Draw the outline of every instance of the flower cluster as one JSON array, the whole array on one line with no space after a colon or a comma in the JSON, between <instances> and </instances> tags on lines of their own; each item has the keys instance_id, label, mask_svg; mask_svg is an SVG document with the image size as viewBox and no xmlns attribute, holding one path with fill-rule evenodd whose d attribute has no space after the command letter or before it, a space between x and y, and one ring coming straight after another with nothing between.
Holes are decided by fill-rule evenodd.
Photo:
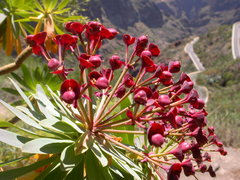
<instances>
[{"instance_id":1,"label":"flower cluster","mask_svg":"<svg viewBox=\"0 0 240 180\"><path fill-rule=\"evenodd\" d=\"M94 136L102 138L124 149L129 152L137 155L140 159L139 163L148 163L152 165L156 174L162 178L158 168L165 170L169 180L179 179L182 170L186 176L194 175L196 171L203 172L209 172L211 176L215 176L212 166L207 163L211 161L211 157L208 151L220 152L221 155L226 155L223 145L218 139L214 131L214 127L208 127L206 117L208 114L204 108L205 104L203 100L199 98L198 92L194 88L194 84L190 78L186 73L180 73L181 65L180 61L171 61L167 64L159 62L160 50L158 46L153 43L149 43L149 38L144 35L137 38L127 34L122 35L122 39L125 46L125 58L115 54L108 58L102 56L97 53L104 40L110 40L119 34L114 28L107 28L98 22L90 22L86 24L82 24L78 22L70 22L65 25L66 30L69 34L58 35L53 39L58 47L58 55L52 54L46 50L44 43L46 36L45 32L29 36L25 39L33 49L33 53L43 56L48 61L48 66L53 73L58 75L63 81L60 91L61 98L69 109L74 108L80 113L75 115L76 119ZM116 138L116 134L122 134L138 134L146 136L149 142L144 144L142 141L142 150L138 151L121 142L122 139ZM79 67L72 69L67 69L65 66L66 53L71 53L79 64ZM68 74L75 69L79 69L79 79L68 79ZM130 73L133 68L138 69L138 73L135 77ZM123 108L122 104L127 98L131 102ZM134 127L134 130L121 130L121 127ZM109 68L104 67L109 63Z\"/></svg>"}]
</instances>

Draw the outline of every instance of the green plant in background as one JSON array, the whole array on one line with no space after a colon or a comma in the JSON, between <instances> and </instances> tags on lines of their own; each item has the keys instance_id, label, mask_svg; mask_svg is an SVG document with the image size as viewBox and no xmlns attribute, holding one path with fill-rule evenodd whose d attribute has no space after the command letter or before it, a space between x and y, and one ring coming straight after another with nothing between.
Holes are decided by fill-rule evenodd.
<instances>
[{"instance_id":1,"label":"green plant in background","mask_svg":"<svg viewBox=\"0 0 240 180\"><path fill-rule=\"evenodd\" d=\"M66 8L71 0L51 0L53 1L43 0L40 1L36 0L4 0L0 2L0 14L1 12L0 21L0 40L1 44L5 50L7 56L11 55L14 47L18 54L22 51L22 47L21 36L25 37L29 33L37 33L42 30L48 33L50 40L54 36L54 32L57 31L57 33L64 33L59 27L62 23L73 20L85 20L88 18L81 16L71 16L70 12L70 8ZM51 42L48 42L48 48L51 48ZM32 22L36 22L36 24Z\"/></svg>"},{"instance_id":2,"label":"green plant in background","mask_svg":"<svg viewBox=\"0 0 240 180\"><path fill-rule=\"evenodd\" d=\"M36 66L38 67L33 68L29 68L25 65L22 65L21 68L21 74L23 75L19 75L16 73L12 72L11 75L14 80L19 84L24 92L29 96L32 94L30 93L35 93L36 91L36 85L39 84L43 86L45 88L46 85L50 88L55 92L60 88L60 81L58 77L50 73L50 72L47 66L45 65L42 67ZM19 95L17 91L15 89L9 88L3 88L1 89L13 95L17 96Z\"/></svg>"},{"instance_id":3,"label":"green plant in background","mask_svg":"<svg viewBox=\"0 0 240 180\"><path fill-rule=\"evenodd\" d=\"M35 0L4 0L0 2L0 44L5 51L6 55L11 55L14 47L18 54L22 51L21 34L22 36L21 30L26 29L27 29L31 32L32 27L28 24L25 22L16 22L16 20L26 17L29 17L33 9L33 5Z\"/></svg>"}]
</instances>

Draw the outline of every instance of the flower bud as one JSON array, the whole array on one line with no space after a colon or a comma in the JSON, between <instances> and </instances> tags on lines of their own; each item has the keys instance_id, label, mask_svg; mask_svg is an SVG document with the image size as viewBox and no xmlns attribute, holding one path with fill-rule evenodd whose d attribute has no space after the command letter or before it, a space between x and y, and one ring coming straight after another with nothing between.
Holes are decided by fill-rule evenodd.
<instances>
[{"instance_id":1,"label":"flower bud","mask_svg":"<svg viewBox=\"0 0 240 180\"><path fill-rule=\"evenodd\" d=\"M152 53L148 50L144 50L144 52L143 50L140 56L142 58L144 58L146 56L151 58L152 57Z\"/></svg>"},{"instance_id":2,"label":"flower bud","mask_svg":"<svg viewBox=\"0 0 240 180\"><path fill-rule=\"evenodd\" d=\"M119 33L116 29L112 28L108 28L108 30L112 35L107 39L111 39L110 40L116 37L117 34Z\"/></svg>"},{"instance_id":3,"label":"flower bud","mask_svg":"<svg viewBox=\"0 0 240 180\"><path fill-rule=\"evenodd\" d=\"M184 81L183 85L181 87L177 92L177 94L183 93L186 94L190 92L193 88L193 82L191 81Z\"/></svg>"},{"instance_id":4,"label":"flower bud","mask_svg":"<svg viewBox=\"0 0 240 180\"><path fill-rule=\"evenodd\" d=\"M53 58L51 59L50 59L48 63L48 67L49 69L54 71L55 70L60 66L60 63L57 59Z\"/></svg>"},{"instance_id":5,"label":"flower bud","mask_svg":"<svg viewBox=\"0 0 240 180\"><path fill-rule=\"evenodd\" d=\"M72 104L75 99L76 96L75 93L71 90L64 92L62 96L61 97L66 103L71 104Z\"/></svg>"},{"instance_id":6,"label":"flower bud","mask_svg":"<svg viewBox=\"0 0 240 180\"><path fill-rule=\"evenodd\" d=\"M122 37L124 42L127 46L132 45L135 41L135 37L133 37L127 34L124 34Z\"/></svg>"},{"instance_id":7,"label":"flower bud","mask_svg":"<svg viewBox=\"0 0 240 180\"><path fill-rule=\"evenodd\" d=\"M94 68L96 68L100 66L102 61L99 55L93 55L95 56L92 56L89 58L89 62L93 64L94 66Z\"/></svg>"},{"instance_id":8,"label":"flower bud","mask_svg":"<svg viewBox=\"0 0 240 180\"><path fill-rule=\"evenodd\" d=\"M115 55L114 55L110 58L109 62L111 66L112 70L120 69L124 63L124 62L121 61L119 56Z\"/></svg>"},{"instance_id":9,"label":"flower bud","mask_svg":"<svg viewBox=\"0 0 240 180\"><path fill-rule=\"evenodd\" d=\"M141 90L137 92L134 96L134 101L137 103L142 104L146 104L147 102L147 95L145 91L143 90Z\"/></svg>"},{"instance_id":10,"label":"flower bud","mask_svg":"<svg viewBox=\"0 0 240 180\"><path fill-rule=\"evenodd\" d=\"M108 88L109 84L109 82L105 77L101 77L99 78L98 78L95 85L96 85L96 87L100 89L104 89Z\"/></svg>"},{"instance_id":11,"label":"flower bud","mask_svg":"<svg viewBox=\"0 0 240 180\"><path fill-rule=\"evenodd\" d=\"M198 98L196 102L197 103L193 103L192 106L197 109L203 109L203 108L205 105L204 101L202 99Z\"/></svg>"},{"instance_id":12,"label":"flower bud","mask_svg":"<svg viewBox=\"0 0 240 180\"><path fill-rule=\"evenodd\" d=\"M158 147L162 145L164 142L164 133L165 129L163 125L153 122L155 123L152 123L148 129L147 133L148 137L148 142L149 140L150 145L153 145Z\"/></svg>"},{"instance_id":13,"label":"flower bud","mask_svg":"<svg viewBox=\"0 0 240 180\"><path fill-rule=\"evenodd\" d=\"M156 44L150 43L148 47L148 50L151 52L152 56L159 56L160 54L160 50Z\"/></svg>"},{"instance_id":14,"label":"flower bud","mask_svg":"<svg viewBox=\"0 0 240 180\"><path fill-rule=\"evenodd\" d=\"M172 79L172 73L168 71L163 71L160 76L160 80L163 81L167 81Z\"/></svg>"},{"instance_id":15,"label":"flower bud","mask_svg":"<svg viewBox=\"0 0 240 180\"><path fill-rule=\"evenodd\" d=\"M183 167L184 173L186 176L194 175L195 174L195 170L192 163L190 159L188 160L187 160L181 163L182 167Z\"/></svg>"},{"instance_id":16,"label":"flower bud","mask_svg":"<svg viewBox=\"0 0 240 180\"><path fill-rule=\"evenodd\" d=\"M126 91L126 88L122 86L123 87L118 88L115 94L116 97L121 98L125 95Z\"/></svg>"},{"instance_id":17,"label":"flower bud","mask_svg":"<svg viewBox=\"0 0 240 180\"><path fill-rule=\"evenodd\" d=\"M150 144L156 146L156 147L160 147L164 142L164 137L160 134L156 134L152 135L150 142Z\"/></svg>"},{"instance_id":18,"label":"flower bud","mask_svg":"<svg viewBox=\"0 0 240 180\"><path fill-rule=\"evenodd\" d=\"M180 61L170 61L168 66L168 70L172 73L178 73L180 71L181 65Z\"/></svg>"},{"instance_id":19,"label":"flower bud","mask_svg":"<svg viewBox=\"0 0 240 180\"><path fill-rule=\"evenodd\" d=\"M144 35L143 35L139 37L137 42L137 46L139 46L143 48L145 48L147 45L148 41L148 37Z\"/></svg>"},{"instance_id":20,"label":"flower bud","mask_svg":"<svg viewBox=\"0 0 240 180\"><path fill-rule=\"evenodd\" d=\"M200 167L199 168L202 173L205 173L207 170L207 168L206 164L200 164Z\"/></svg>"},{"instance_id":21,"label":"flower bud","mask_svg":"<svg viewBox=\"0 0 240 180\"><path fill-rule=\"evenodd\" d=\"M160 95L158 99L158 103L162 106L165 106L170 104L171 102L171 101L168 95Z\"/></svg>"}]
</instances>

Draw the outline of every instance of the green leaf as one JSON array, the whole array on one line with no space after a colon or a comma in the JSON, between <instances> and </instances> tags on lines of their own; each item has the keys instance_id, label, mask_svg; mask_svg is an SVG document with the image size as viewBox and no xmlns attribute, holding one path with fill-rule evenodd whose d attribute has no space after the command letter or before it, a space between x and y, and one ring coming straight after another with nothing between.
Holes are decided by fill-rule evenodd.
<instances>
[{"instance_id":1,"label":"green leaf","mask_svg":"<svg viewBox=\"0 0 240 180\"><path fill-rule=\"evenodd\" d=\"M54 27L58 35L59 34L64 34L64 32L55 24L54 23Z\"/></svg>"},{"instance_id":2,"label":"green leaf","mask_svg":"<svg viewBox=\"0 0 240 180\"><path fill-rule=\"evenodd\" d=\"M15 147L20 148L24 145L23 144L31 140L32 139L24 137L12 132L2 129L0 129L0 141L7 144Z\"/></svg>"},{"instance_id":3,"label":"green leaf","mask_svg":"<svg viewBox=\"0 0 240 180\"><path fill-rule=\"evenodd\" d=\"M7 108L20 119L25 123L31 126L41 130L44 130L37 122L30 118L26 115L20 111L16 108L1 100L0 101L1 105L2 104Z\"/></svg>"},{"instance_id":4,"label":"green leaf","mask_svg":"<svg viewBox=\"0 0 240 180\"><path fill-rule=\"evenodd\" d=\"M14 95L18 95L19 94L18 91L14 90L16 89L7 88L3 88L1 89L9 93Z\"/></svg>"},{"instance_id":5,"label":"green leaf","mask_svg":"<svg viewBox=\"0 0 240 180\"><path fill-rule=\"evenodd\" d=\"M18 24L14 22L14 15L12 15L11 18L11 22L13 33L16 39L17 37L18 39L19 35L20 30L19 32L20 29Z\"/></svg>"},{"instance_id":6,"label":"green leaf","mask_svg":"<svg viewBox=\"0 0 240 180\"><path fill-rule=\"evenodd\" d=\"M46 117L46 118L50 119L54 117L53 116L57 117L61 117L60 116L59 112L57 112L55 107L46 95L43 88L38 84L36 88L36 94L33 94L33 95L38 101L38 105L40 110Z\"/></svg>"},{"instance_id":7,"label":"green leaf","mask_svg":"<svg viewBox=\"0 0 240 180\"><path fill-rule=\"evenodd\" d=\"M59 10L54 12L54 14L62 14L66 12L69 12L71 8L64 8L66 9Z\"/></svg>"},{"instance_id":8,"label":"green leaf","mask_svg":"<svg viewBox=\"0 0 240 180\"><path fill-rule=\"evenodd\" d=\"M27 89L31 89L25 81L19 76L13 72L11 74L15 80L19 83L24 87L29 88Z\"/></svg>"},{"instance_id":9,"label":"green leaf","mask_svg":"<svg viewBox=\"0 0 240 180\"><path fill-rule=\"evenodd\" d=\"M58 4L57 9L60 10L66 7L68 4L70 0L63 0Z\"/></svg>"},{"instance_id":10,"label":"green leaf","mask_svg":"<svg viewBox=\"0 0 240 180\"><path fill-rule=\"evenodd\" d=\"M79 156L83 158L79 160L79 164L72 169L67 175L64 179L65 180L77 180L84 179L84 160L83 156Z\"/></svg>"},{"instance_id":11,"label":"green leaf","mask_svg":"<svg viewBox=\"0 0 240 180\"><path fill-rule=\"evenodd\" d=\"M64 140L48 138L37 138L39 139L35 139L31 141L30 141L23 145L22 150L24 152L30 153L45 154L50 154L61 153L64 148L70 144L74 142L70 140Z\"/></svg>"},{"instance_id":12,"label":"green leaf","mask_svg":"<svg viewBox=\"0 0 240 180\"><path fill-rule=\"evenodd\" d=\"M22 132L29 134L29 135L38 136L38 135L33 132L30 131L23 128L21 128L7 121L0 121L0 127L6 127L4 128L8 127L12 127L17 129L21 131Z\"/></svg>"},{"instance_id":13,"label":"green leaf","mask_svg":"<svg viewBox=\"0 0 240 180\"><path fill-rule=\"evenodd\" d=\"M26 67L26 65L22 64L21 69L23 73L23 80L28 84L31 89L34 89L35 88L35 84L33 82L32 75L29 69L29 68Z\"/></svg>"},{"instance_id":14,"label":"green leaf","mask_svg":"<svg viewBox=\"0 0 240 180\"><path fill-rule=\"evenodd\" d=\"M50 0L52 1L47 0L45 0L49 2L47 9L48 12L51 12L56 6L58 2L58 0Z\"/></svg>"},{"instance_id":15,"label":"green leaf","mask_svg":"<svg viewBox=\"0 0 240 180\"><path fill-rule=\"evenodd\" d=\"M41 83L41 81L45 81L46 80L42 77L40 68L38 66L34 71L34 79L39 83Z\"/></svg>"},{"instance_id":16,"label":"green leaf","mask_svg":"<svg viewBox=\"0 0 240 180\"><path fill-rule=\"evenodd\" d=\"M69 136L69 135L74 134L78 133L77 132L73 127L64 122L59 120L49 119L45 119L41 121L40 122L39 124L43 127L50 130L61 134L67 136L65 137L72 138L70 137Z\"/></svg>"},{"instance_id":17,"label":"green leaf","mask_svg":"<svg viewBox=\"0 0 240 180\"><path fill-rule=\"evenodd\" d=\"M108 161L106 157L104 155L101 150L97 145L98 144L94 143L91 149L93 153L98 159L102 166L104 167L108 165Z\"/></svg>"},{"instance_id":18,"label":"green leaf","mask_svg":"<svg viewBox=\"0 0 240 180\"><path fill-rule=\"evenodd\" d=\"M85 132L80 136L76 142L75 147L74 149L76 154L78 155L79 154L85 153L88 149L92 147L93 141L94 141L93 136L91 133L92 132L87 131Z\"/></svg>"},{"instance_id":19,"label":"green leaf","mask_svg":"<svg viewBox=\"0 0 240 180\"><path fill-rule=\"evenodd\" d=\"M46 169L37 176L34 180L42 180L46 178L44 177L47 177L50 173L51 175L51 172L60 167L60 161L58 156Z\"/></svg>"},{"instance_id":20,"label":"green leaf","mask_svg":"<svg viewBox=\"0 0 240 180\"><path fill-rule=\"evenodd\" d=\"M51 180L55 179L60 180L64 179L64 176L65 178L67 172L66 171L62 171L60 163L59 163L53 168L52 169L48 174L47 172L43 178L39 178L39 180Z\"/></svg>"},{"instance_id":21,"label":"green leaf","mask_svg":"<svg viewBox=\"0 0 240 180\"><path fill-rule=\"evenodd\" d=\"M72 170L72 169L77 166L76 165L83 160L83 156L81 155L77 155L76 157L74 149L74 144L73 144L69 146L64 149L61 154L60 158L63 169L66 171Z\"/></svg>"},{"instance_id":22,"label":"green leaf","mask_svg":"<svg viewBox=\"0 0 240 180\"><path fill-rule=\"evenodd\" d=\"M24 100L28 106L31 110L34 110L34 108L30 100L29 99L19 86L10 78L9 78L12 83L17 90L18 92Z\"/></svg>"},{"instance_id":23,"label":"green leaf","mask_svg":"<svg viewBox=\"0 0 240 180\"><path fill-rule=\"evenodd\" d=\"M85 132L77 125L75 124L77 123L72 122L72 121L65 117L62 117L62 121L65 123L66 123L77 131L77 132L82 134L83 133Z\"/></svg>"},{"instance_id":24,"label":"green leaf","mask_svg":"<svg viewBox=\"0 0 240 180\"><path fill-rule=\"evenodd\" d=\"M47 159L44 159L33 164L23 167L10 170L6 171L0 172L0 179L7 180L12 180L25 174L39 168L51 163L52 162L54 161L56 157L54 156L51 157Z\"/></svg>"},{"instance_id":25,"label":"green leaf","mask_svg":"<svg viewBox=\"0 0 240 180\"><path fill-rule=\"evenodd\" d=\"M39 11L44 12L44 10L42 6L38 1L39 0L36 0L34 4L38 10L41 10Z\"/></svg>"},{"instance_id":26,"label":"green leaf","mask_svg":"<svg viewBox=\"0 0 240 180\"><path fill-rule=\"evenodd\" d=\"M86 173L87 179L92 180L112 180L113 178L108 167L102 167L102 166L98 160L92 152L93 151L87 151L85 157Z\"/></svg>"},{"instance_id":27,"label":"green leaf","mask_svg":"<svg viewBox=\"0 0 240 180\"><path fill-rule=\"evenodd\" d=\"M6 166L11 164L14 163L21 161L25 159L27 159L32 156L34 155L28 155L23 157L22 157L11 160L6 162L0 163L0 167Z\"/></svg>"},{"instance_id":28,"label":"green leaf","mask_svg":"<svg viewBox=\"0 0 240 180\"><path fill-rule=\"evenodd\" d=\"M76 163L76 159L74 149L74 145L69 145L71 146L67 146L62 152L60 158L63 168L67 171L68 171L74 168L74 167Z\"/></svg>"}]
</instances>

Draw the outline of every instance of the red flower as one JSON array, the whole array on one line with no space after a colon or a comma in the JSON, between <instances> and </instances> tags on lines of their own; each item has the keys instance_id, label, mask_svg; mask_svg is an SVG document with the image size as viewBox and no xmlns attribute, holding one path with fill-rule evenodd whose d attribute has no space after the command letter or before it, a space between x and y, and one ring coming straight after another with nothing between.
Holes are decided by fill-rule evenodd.
<instances>
[{"instance_id":1,"label":"red flower","mask_svg":"<svg viewBox=\"0 0 240 180\"><path fill-rule=\"evenodd\" d=\"M124 34L122 37L124 42L126 45L127 46L128 46L132 45L135 41L135 37L133 37L128 34Z\"/></svg>"},{"instance_id":2,"label":"red flower","mask_svg":"<svg viewBox=\"0 0 240 180\"><path fill-rule=\"evenodd\" d=\"M151 144L149 145L153 145L157 147L161 146L164 142L164 135L165 129L163 125L159 124L154 122L155 123L152 123L148 129L147 134L149 143Z\"/></svg>"},{"instance_id":3,"label":"red flower","mask_svg":"<svg viewBox=\"0 0 240 180\"><path fill-rule=\"evenodd\" d=\"M74 49L76 47L78 39L78 37L73 35L65 34L61 34L63 35L57 35L55 38L55 42L58 44L62 45L64 48L69 49L71 45Z\"/></svg>"},{"instance_id":4,"label":"red flower","mask_svg":"<svg viewBox=\"0 0 240 180\"><path fill-rule=\"evenodd\" d=\"M178 73L179 72L181 68L181 64L180 61L170 61L168 66L168 70L172 73Z\"/></svg>"},{"instance_id":5,"label":"red flower","mask_svg":"<svg viewBox=\"0 0 240 180\"><path fill-rule=\"evenodd\" d=\"M168 95L160 95L158 98L158 102L161 106L165 106L170 104L171 102L171 101Z\"/></svg>"},{"instance_id":6,"label":"red flower","mask_svg":"<svg viewBox=\"0 0 240 180\"><path fill-rule=\"evenodd\" d=\"M69 29L71 33L72 32L74 34L78 34L78 35L82 33L85 29L86 25L84 25L78 22L72 22L70 25Z\"/></svg>"},{"instance_id":7,"label":"red flower","mask_svg":"<svg viewBox=\"0 0 240 180\"><path fill-rule=\"evenodd\" d=\"M169 180L178 180L180 178L180 174L182 170L182 165L179 163L174 163L170 168L168 173L166 174L168 175L167 178Z\"/></svg>"},{"instance_id":8,"label":"red flower","mask_svg":"<svg viewBox=\"0 0 240 180\"><path fill-rule=\"evenodd\" d=\"M115 29L113 28L108 28L108 30L111 34L111 36L107 38L111 40L112 39L116 37L118 33L119 35L119 32Z\"/></svg>"},{"instance_id":9,"label":"red flower","mask_svg":"<svg viewBox=\"0 0 240 180\"><path fill-rule=\"evenodd\" d=\"M160 54L160 50L158 46L156 44L150 43L148 47L148 50L151 52L152 56L159 56Z\"/></svg>"},{"instance_id":10,"label":"red flower","mask_svg":"<svg viewBox=\"0 0 240 180\"><path fill-rule=\"evenodd\" d=\"M119 56L115 55L114 55L110 58L109 62L111 66L112 70L120 69L124 63L125 62L121 61Z\"/></svg>"},{"instance_id":11,"label":"red flower","mask_svg":"<svg viewBox=\"0 0 240 180\"><path fill-rule=\"evenodd\" d=\"M190 159L187 160L181 163L182 167L184 171L184 174L187 176L194 175L195 174L195 170L192 163Z\"/></svg>"},{"instance_id":12,"label":"red flower","mask_svg":"<svg viewBox=\"0 0 240 180\"><path fill-rule=\"evenodd\" d=\"M136 51L136 55L140 56L142 52L146 48L148 41L148 40L147 36L143 35L144 36L140 36L137 41L137 44L135 49Z\"/></svg>"},{"instance_id":13,"label":"red flower","mask_svg":"<svg viewBox=\"0 0 240 180\"><path fill-rule=\"evenodd\" d=\"M112 77L111 73L112 75L111 69L103 69L101 73L100 73L96 71L91 71L88 76L89 76L90 81L92 86L96 87L101 90L103 89L107 89L109 86L109 84L112 78L111 75Z\"/></svg>"},{"instance_id":14,"label":"red flower","mask_svg":"<svg viewBox=\"0 0 240 180\"><path fill-rule=\"evenodd\" d=\"M123 84L128 88L133 87L131 86L135 85L135 83L132 76L128 73L124 76L122 83Z\"/></svg>"},{"instance_id":15,"label":"red flower","mask_svg":"<svg viewBox=\"0 0 240 180\"><path fill-rule=\"evenodd\" d=\"M151 88L146 87L142 87L137 89L134 91L134 101L139 104L143 104L143 105L147 103L147 100L151 97L152 93L153 92L149 89Z\"/></svg>"},{"instance_id":16,"label":"red flower","mask_svg":"<svg viewBox=\"0 0 240 180\"><path fill-rule=\"evenodd\" d=\"M95 56L90 56L89 61L90 63L94 65L94 68L96 68L100 66L102 62L102 61L99 55L93 55Z\"/></svg>"},{"instance_id":17,"label":"red flower","mask_svg":"<svg viewBox=\"0 0 240 180\"><path fill-rule=\"evenodd\" d=\"M77 103L77 99L80 97L80 87L78 83L78 82L73 79L69 79L65 80L61 86L60 93L62 100L69 104L74 104L75 107Z\"/></svg>"},{"instance_id":18,"label":"red flower","mask_svg":"<svg viewBox=\"0 0 240 180\"><path fill-rule=\"evenodd\" d=\"M41 55L42 53L42 49L44 46L44 44L47 34L46 32L41 32L35 35L31 35L27 36L25 40L26 40L26 41L32 48L33 53L37 55Z\"/></svg>"},{"instance_id":19,"label":"red flower","mask_svg":"<svg viewBox=\"0 0 240 180\"><path fill-rule=\"evenodd\" d=\"M100 33L102 29L103 25L101 23L94 21L89 22L86 26L86 37L90 40L96 40L100 37ZM103 33L102 31L102 36L104 33L104 31ZM109 33L107 32L105 32L105 33Z\"/></svg>"}]
</instances>

